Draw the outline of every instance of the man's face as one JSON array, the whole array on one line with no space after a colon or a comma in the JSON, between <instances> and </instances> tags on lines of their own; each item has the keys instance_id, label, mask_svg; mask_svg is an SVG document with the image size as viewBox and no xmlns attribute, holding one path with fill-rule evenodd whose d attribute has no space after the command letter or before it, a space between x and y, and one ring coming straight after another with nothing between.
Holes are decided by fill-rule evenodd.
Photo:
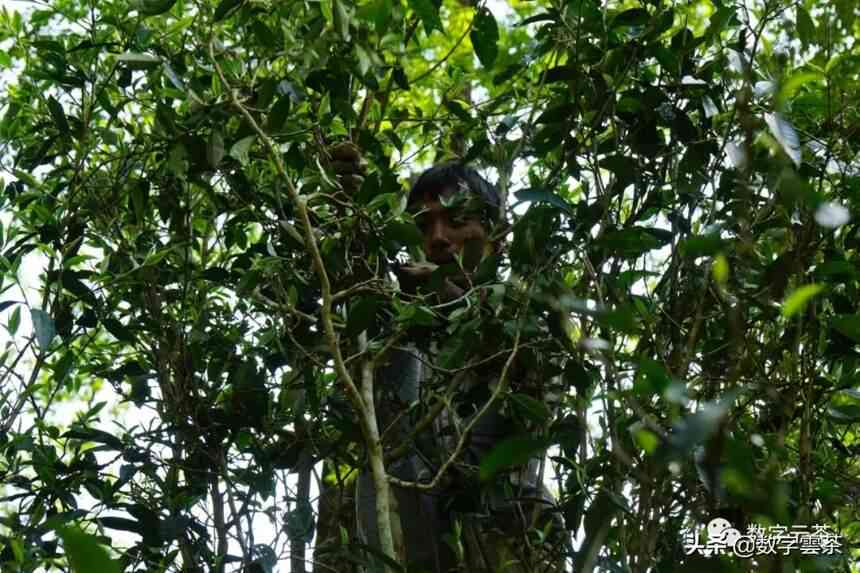
<instances>
[{"instance_id":1,"label":"man's face","mask_svg":"<svg viewBox=\"0 0 860 573\"><path fill-rule=\"evenodd\" d=\"M419 211L416 217L416 222L424 237L423 248L429 261L438 265L454 262L456 255L462 255L463 265L466 270L473 271L486 252L489 243L487 231L481 221L480 209L474 208L474 198L469 198L465 201L455 201L447 207L443 204L454 195L454 189L444 189L440 194L426 193L418 207Z\"/></svg>"}]
</instances>

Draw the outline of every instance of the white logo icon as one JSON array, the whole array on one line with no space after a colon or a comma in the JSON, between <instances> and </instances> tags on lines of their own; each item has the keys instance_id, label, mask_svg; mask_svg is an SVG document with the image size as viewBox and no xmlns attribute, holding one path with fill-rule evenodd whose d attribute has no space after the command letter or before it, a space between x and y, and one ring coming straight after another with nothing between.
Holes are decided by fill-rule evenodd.
<instances>
[{"instance_id":1,"label":"white logo icon","mask_svg":"<svg viewBox=\"0 0 860 573\"><path fill-rule=\"evenodd\" d=\"M736 542L741 536L741 532L732 527L730 522L723 518L715 518L709 522L707 529L709 542L716 544L722 545L729 548L734 548Z\"/></svg>"}]
</instances>

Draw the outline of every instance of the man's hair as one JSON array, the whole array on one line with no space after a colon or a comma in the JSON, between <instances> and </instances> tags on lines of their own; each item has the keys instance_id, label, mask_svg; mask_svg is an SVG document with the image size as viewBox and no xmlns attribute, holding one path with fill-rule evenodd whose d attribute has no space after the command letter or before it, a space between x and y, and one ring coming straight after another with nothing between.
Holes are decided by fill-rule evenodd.
<instances>
[{"instance_id":1,"label":"man's hair","mask_svg":"<svg viewBox=\"0 0 860 573\"><path fill-rule=\"evenodd\" d=\"M500 207L501 201L499 192L496 187L485 179L474 169L460 162L453 161L438 164L424 171L413 184L409 194L407 203L409 207L414 207L419 204L428 193L432 197L438 196L443 190L450 189L457 190L461 183L465 184L470 193L478 197L484 205L484 211L490 222L498 222L500 215Z\"/></svg>"}]
</instances>

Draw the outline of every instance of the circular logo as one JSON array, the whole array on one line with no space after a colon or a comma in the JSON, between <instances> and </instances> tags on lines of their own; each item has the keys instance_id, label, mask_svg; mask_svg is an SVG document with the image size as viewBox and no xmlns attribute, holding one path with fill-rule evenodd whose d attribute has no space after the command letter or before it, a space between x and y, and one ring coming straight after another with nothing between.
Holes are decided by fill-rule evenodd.
<instances>
[{"instance_id":1,"label":"circular logo","mask_svg":"<svg viewBox=\"0 0 860 573\"><path fill-rule=\"evenodd\" d=\"M714 518L709 523L707 527L708 536L709 540L718 540L722 539L723 535L726 530L731 529L731 523L727 520L723 518Z\"/></svg>"}]
</instances>

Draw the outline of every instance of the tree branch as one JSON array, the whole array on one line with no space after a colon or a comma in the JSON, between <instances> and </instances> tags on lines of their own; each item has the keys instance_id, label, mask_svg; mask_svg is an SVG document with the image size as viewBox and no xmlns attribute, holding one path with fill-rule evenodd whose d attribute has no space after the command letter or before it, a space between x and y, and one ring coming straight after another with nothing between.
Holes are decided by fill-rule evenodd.
<instances>
[{"instance_id":1,"label":"tree branch","mask_svg":"<svg viewBox=\"0 0 860 573\"><path fill-rule=\"evenodd\" d=\"M310 219L306 202L288 176L279 151L272 140L260 127L248 110L244 107L227 81L215 57L213 41L209 41L209 55L217 74L233 104L241 113L268 150L278 174L284 182L289 196L302 223L305 247L311 256L316 273L320 281L322 302L321 318L338 377L342 382L348 396L359 416L370 459L374 483L378 486L376 500L380 548L385 555L396 560L389 514L389 490L385 481L385 473L372 393L372 372L369 386L371 393L363 396L356 385L345 364L332 318L332 308L333 300L331 284L322 259ZM275 194L280 209L283 214L280 196Z\"/></svg>"}]
</instances>

